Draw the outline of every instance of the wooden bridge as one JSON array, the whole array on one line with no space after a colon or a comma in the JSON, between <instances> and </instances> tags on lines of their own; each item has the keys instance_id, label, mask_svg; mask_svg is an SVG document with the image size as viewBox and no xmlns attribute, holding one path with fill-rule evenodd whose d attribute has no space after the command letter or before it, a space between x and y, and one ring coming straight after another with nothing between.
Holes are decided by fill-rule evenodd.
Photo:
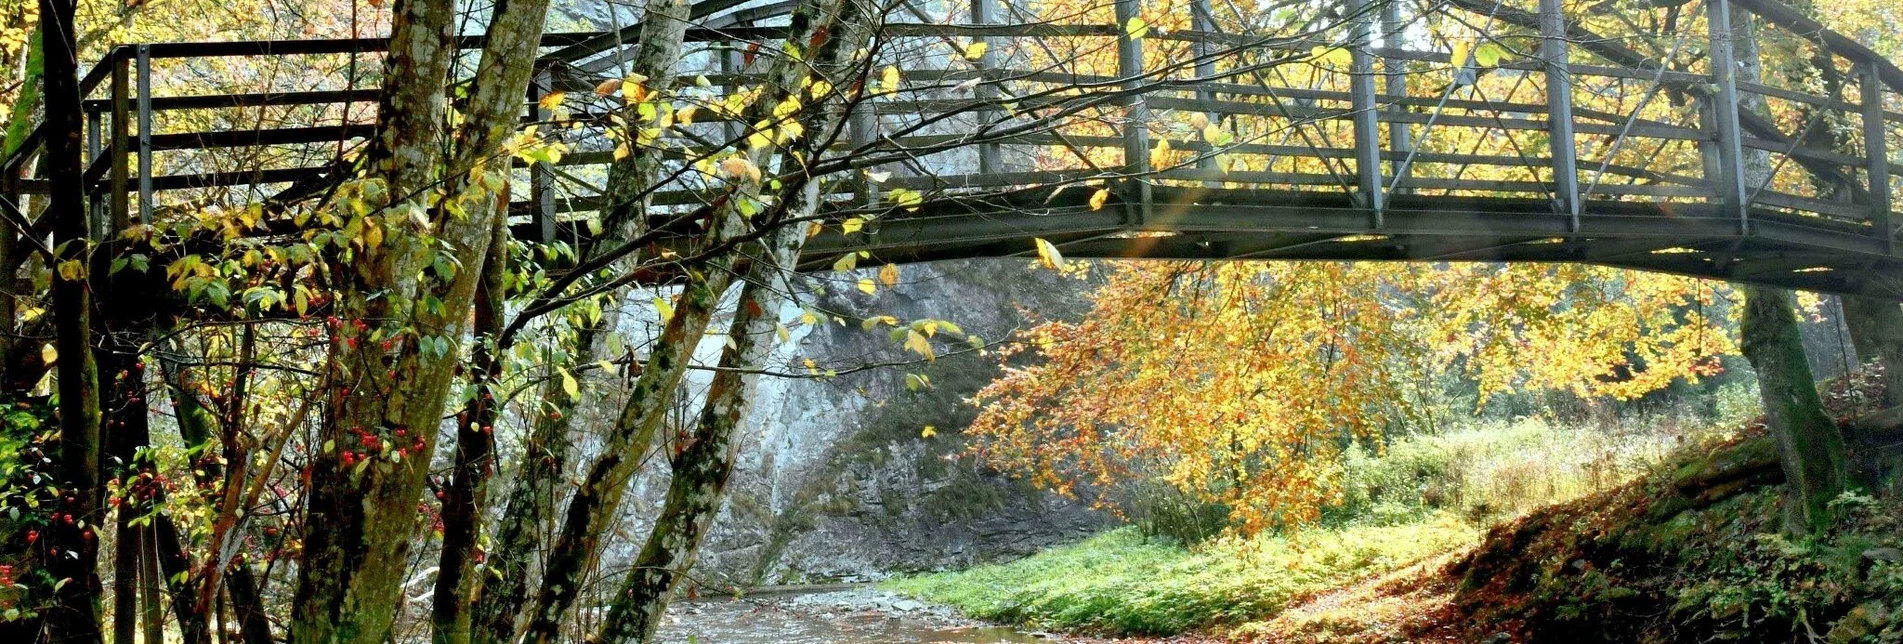
<instances>
[{"instance_id":1,"label":"wooden bridge","mask_svg":"<svg viewBox=\"0 0 1903 644\"><path fill-rule=\"evenodd\" d=\"M1208 0L1167 7L1117 0L1063 22L994 0L961 0L969 5L896 11L880 34L878 54L902 69L900 89L856 104L846 139L827 155L846 180L831 195L833 217L869 217L866 231L848 236L833 228L810 242L803 265L820 269L840 253L866 250L884 262L1028 254L1039 237L1074 257L1581 262L1822 291L1903 298L1903 261L1893 200L1903 169L1888 162L1903 135L1903 69L1777 0L1523 0L1529 7L1484 0L1348 0L1325 25L1304 16L1218 16ZM83 81L95 230L102 236L134 222L164 222L181 208L297 200L349 173L346 160L368 134L378 90L342 70L329 85L219 76L232 65L299 60L374 71L383 39L140 44L115 48ZM523 168L511 219L518 237L584 243L611 151L599 129L613 104L578 104L566 137L574 150L556 163ZM708 97L751 83L750 54L782 32L769 24L792 5L706 0L696 7L683 86L702 85ZM550 34L545 38L528 121L553 120L540 98L556 91L592 98L599 81L619 77L633 30ZM0 208L45 189L45 181L24 176L38 148L38 133L21 152L0 164ZM745 124L711 118L669 130L683 148L746 140ZM661 209L698 204L704 195L687 186L655 196ZM894 191L913 191L922 202L891 203ZM1748 15L1756 35L1736 30Z\"/></svg>"}]
</instances>

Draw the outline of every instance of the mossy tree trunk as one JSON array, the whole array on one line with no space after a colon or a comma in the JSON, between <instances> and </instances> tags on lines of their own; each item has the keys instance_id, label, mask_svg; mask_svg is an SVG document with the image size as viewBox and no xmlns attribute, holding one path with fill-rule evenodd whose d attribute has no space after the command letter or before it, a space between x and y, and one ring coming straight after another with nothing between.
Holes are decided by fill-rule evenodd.
<instances>
[{"instance_id":1,"label":"mossy tree trunk","mask_svg":"<svg viewBox=\"0 0 1903 644\"><path fill-rule=\"evenodd\" d=\"M1742 350L1757 372L1761 397L1769 428L1778 444L1792 509L1792 526L1815 532L1828 523L1827 504L1845 489L1845 448L1841 431L1824 413L1803 349L1788 291L1757 285L1744 286L1745 309L1742 327Z\"/></svg>"},{"instance_id":2,"label":"mossy tree trunk","mask_svg":"<svg viewBox=\"0 0 1903 644\"><path fill-rule=\"evenodd\" d=\"M532 427L504 505L487 566L493 571L472 606L472 641L482 644L501 644L515 641L530 589L531 564L544 552L545 528L550 523L567 477L571 455L570 431L578 401L563 390L562 380L550 377L540 390L540 405L531 413ZM659 152L647 146L631 145L626 157L612 164L604 194L612 205L603 221L607 236L589 248L591 262L645 232L649 200L660 169ZM650 95L660 95L672 88L692 7L686 0L669 0L649 3L630 63L632 74L649 78L644 87ZM576 357L576 365L617 358L608 354L607 340L617 329L622 289L614 290L599 320L576 324L567 353ZM612 374L581 375L582 388L592 390ZM638 263L638 254L620 262L628 267Z\"/></svg>"},{"instance_id":3,"label":"mossy tree trunk","mask_svg":"<svg viewBox=\"0 0 1903 644\"><path fill-rule=\"evenodd\" d=\"M757 243L743 245L747 268L728 342L719 360L721 369L708 387L707 399L687 444L670 460L671 478L662 511L641 550L611 602L607 616L593 641L609 644L652 642L670 600L680 581L694 564L699 546L719 512L738 452L737 431L757 388L760 370L773 350L781 311L792 290L789 284L777 284L793 274L805 236L804 227L787 223L809 220L819 205L819 185L815 176L790 177L781 206L768 214L762 226L776 226ZM814 82L822 79L836 87L850 86L852 79L825 77L830 73L845 70L869 33L863 22L877 11L865 0L836 0L810 3L814 33L833 33L815 52ZM828 97L803 119L821 125L808 130L819 133L841 122L843 111L836 98ZM810 146L794 153L809 158L818 154ZM807 140L830 140L819 134Z\"/></svg>"},{"instance_id":4,"label":"mossy tree trunk","mask_svg":"<svg viewBox=\"0 0 1903 644\"><path fill-rule=\"evenodd\" d=\"M730 192L704 208L710 224L694 245L689 260L699 262L684 286L675 309L658 338L616 422L603 441L600 455L589 467L566 509L557 541L551 546L537 597L527 616L524 640L537 644L559 641L561 626L578 595L583 573L599 554L603 536L618 510L627 485L649 449L697 347L708 328L723 293L734 281L740 259L732 247L758 232L740 205L759 203L761 177L733 177ZM764 81L765 90L745 110L745 124L780 118L773 111L802 87L812 70L811 62L790 56L775 57ZM791 42L824 42L837 14L837 1L800 4L790 17L787 31ZM746 154L752 168L769 168L779 149L773 145L750 147ZM826 130L819 124L805 124L807 133Z\"/></svg>"},{"instance_id":5,"label":"mossy tree trunk","mask_svg":"<svg viewBox=\"0 0 1903 644\"><path fill-rule=\"evenodd\" d=\"M486 167L517 126L534 56L548 5L542 0L498 2L461 124L452 141L446 128L449 73L455 60L456 3L446 0L398 0L392 7L391 36L376 127L367 157L370 179L381 182L388 206L365 223L385 231L382 243L330 269L343 279L333 308L338 316L323 377L328 387L318 444L331 446L312 455L304 548L291 610L290 641L299 644L384 644L391 636L407 560L421 522L417 508L451 385L462 367L461 340L467 333L478 277L493 247L495 218L502 217L485 177L507 171ZM438 264L468 268L448 271L432 268Z\"/></svg>"}]
</instances>

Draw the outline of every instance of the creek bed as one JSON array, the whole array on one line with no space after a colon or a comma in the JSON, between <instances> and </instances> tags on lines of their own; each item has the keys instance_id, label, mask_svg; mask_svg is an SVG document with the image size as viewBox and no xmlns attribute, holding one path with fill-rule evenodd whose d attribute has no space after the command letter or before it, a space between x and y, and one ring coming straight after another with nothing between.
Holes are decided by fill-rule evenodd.
<instances>
[{"instance_id":1,"label":"creek bed","mask_svg":"<svg viewBox=\"0 0 1903 644\"><path fill-rule=\"evenodd\" d=\"M925 604L871 588L838 591L734 598L706 598L676 603L669 608L658 640L667 644L903 644L932 642L977 644L1051 642L1047 637L960 618L947 608Z\"/></svg>"}]
</instances>

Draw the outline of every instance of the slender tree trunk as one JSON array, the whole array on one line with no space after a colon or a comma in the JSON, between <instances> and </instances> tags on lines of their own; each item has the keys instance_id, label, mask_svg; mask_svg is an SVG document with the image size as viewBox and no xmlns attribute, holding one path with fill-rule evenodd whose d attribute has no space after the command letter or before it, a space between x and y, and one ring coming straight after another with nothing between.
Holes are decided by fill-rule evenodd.
<instances>
[{"instance_id":1,"label":"slender tree trunk","mask_svg":"<svg viewBox=\"0 0 1903 644\"><path fill-rule=\"evenodd\" d=\"M51 264L69 269L63 274L56 270L51 287L56 335L60 428L59 470L64 504L54 510L57 517L47 532L43 564L53 579L63 581L45 614L46 636L55 643L94 643L102 641L99 619L100 582L97 573L98 546L95 530L101 519L100 453L101 425L97 368L93 356L91 301L85 274L90 247L81 171L81 115L74 27L75 0L40 0L40 13L47 32L43 40L46 149L46 167L50 181L50 208L43 216L54 217L53 240L58 252Z\"/></svg>"},{"instance_id":2,"label":"slender tree trunk","mask_svg":"<svg viewBox=\"0 0 1903 644\"><path fill-rule=\"evenodd\" d=\"M18 297L14 282L26 257L18 237L24 232L16 230L10 219L0 219L0 374L8 375L0 383L0 387L22 391L31 387L33 383L25 380L31 370L18 368L23 344L13 332L19 309ZM32 26L33 31L29 41L22 84L11 109L9 127L0 146L0 159L11 157L24 143L35 105L39 102L43 68L43 30Z\"/></svg>"},{"instance_id":3,"label":"slender tree trunk","mask_svg":"<svg viewBox=\"0 0 1903 644\"><path fill-rule=\"evenodd\" d=\"M1884 408L1903 406L1903 307L1891 300L1845 295L1842 299L1847 327L1860 360L1868 362L1873 360L1879 364L1884 374L1881 404Z\"/></svg>"},{"instance_id":4,"label":"slender tree trunk","mask_svg":"<svg viewBox=\"0 0 1903 644\"><path fill-rule=\"evenodd\" d=\"M476 601L474 641L483 644L514 642L528 592L531 559L542 551L544 526L554 511L558 490L568 469L570 453L568 435L576 401L560 390L560 383L552 379L543 387L540 399L547 406L532 413L533 428L501 519L490 564L495 572ZM604 194L611 204L603 225L611 236L595 243L590 254L616 246L610 240L631 240L645 231L648 199L659 169L658 151L633 144L627 157L612 165ZM634 74L648 77L645 89L652 94L663 94L671 89L691 8L686 0L666 0L649 3L629 66ZM617 291L600 323L576 329L571 355L579 356L578 363L605 360L604 339L615 331L621 292ZM607 375L584 379L584 386Z\"/></svg>"},{"instance_id":5,"label":"slender tree trunk","mask_svg":"<svg viewBox=\"0 0 1903 644\"><path fill-rule=\"evenodd\" d=\"M1825 415L1802 346L1788 291L1750 284L1743 288L1746 306L1742 327L1742 350L1757 372L1767 423L1779 445L1792 513L1791 526L1814 532L1826 526L1829 520L1827 505L1845 489L1845 448L1840 429Z\"/></svg>"},{"instance_id":6,"label":"slender tree trunk","mask_svg":"<svg viewBox=\"0 0 1903 644\"><path fill-rule=\"evenodd\" d=\"M611 601L609 612L593 641L614 644L652 641L679 580L694 564L698 547L721 507L738 450L736 431L758 386L759 369L773 350L781 309L791 291L790 285L774 285L792 275L806 234L803 226L781 223L758 242L741 247L750 256L728 343L719 361L724 369L715 376L690 443L671 460L672 475L663 509L634 564ZM816 46L811 58L818 62L813 80L824 79L837 88L851 85L849 81L821 76L847 67L869 34L868 22L876 13L862 0L836 0L811 3L811 31L833 37L807 41ZM819 205L818 181L811 177L800 177L793 193L777 208L777 222L801 221L813 214ZM837 96L824 96L799 117L816 137L840 119ZM796 18L794 34L803 26ZM817 154L809 147L804 154Z\"/></svg>"},{"instance_id":7,"label":"slender tree trunk","mask_svg":"<svg viewBox=\"0 0 1903 644\"><path fill-rule=\"evenodd\" d=\"M471 602L482 582L474 570L487 483L493 474L495 447L493 429L501 408L492 387L501 374L501 361L488 344L493 343L504 326L504 288L507 272L507 252L492 252L483 268L476 297L473 332L477 342L471 359L474 394L458 418L454 468L442 502L443 543L432 604L433 638L439 644L467 644L471 635ZM506 244L507 229L503 218L497 217L494 230L496 246Z\"/></svg>"},{"instance_id":8,"label":"slender tree trunk","mask_svg":"<svg viewBox=\"0 0 1903 644\"><path fill-rule=\"evenodd\" d=\"M721 370L709 387L707 400L690 443L672 462L672 476L663 510L630 572L614 597L608 614L595 641L612 644L651 641L679 578L693 565L698 546L720 508L737 453L736 431L757 386L758 374L747 371L762 366L771 352L786 288L771 283L792 273L804 232L792 225L770 234L764 246L752 246L756 256L750 261L727 348L720 359ZM809 205L817 201L817 184L808 183L801 201Z\"/></svg>"}]
</instances>

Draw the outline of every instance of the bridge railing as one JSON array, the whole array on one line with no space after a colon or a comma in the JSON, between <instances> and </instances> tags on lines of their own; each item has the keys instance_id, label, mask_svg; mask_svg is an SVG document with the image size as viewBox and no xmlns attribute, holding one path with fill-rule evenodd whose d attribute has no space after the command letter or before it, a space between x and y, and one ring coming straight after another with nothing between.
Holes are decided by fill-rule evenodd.
<instances>
[{"instance_id":1,"label":"bridge railing","mask_svg":"<svg viewBox=\"0 0 1903 644\"><path fill-rule=\"evenodd\" d=\"M1223 16L1206 0L1159 4L1117 0L1064 24L997 0L973 0L948 24L891 23L880 31L882 65L900 69L898 90L863 102L835 155L878 154L897 159L873 170L892 179L842 183L841 201L877 204L880 191L899 187L947 197L1017 187L1097 182L1118 189L1122 227L1161 227L1152 189L1337 192L1368 213L1369 231L1380 230L1385 212L1436 197L1508 197L1547 203L1544 215L1568 221L1577 233L1581 213L1614 200L1715 207L1737 219L1741 236L1762 216L1797 215L1799 224L1858 231L1895 253L1893 200L1903 168L1887 162L1903 131L1903 72L1874 53L1771 0L1705 0L1677 5L1625 3L1611 16L1548 0L1529 6L1460 0L1438 9L1351 0L1336 21ZM369 130L377 89L361 81L386 43L361 39L136 45L117 48L87 76L88 183L100 197L93 216L101 233L157 218L168 205L242 202L305 193L349 172L349 159ZM515 210L529 236L546 238L601 204L594 190L613 156L608 146L571 133L575 152L525 178ZM153 64L175 64L204 75L324 55L361 65L345 86L168 95L153 79ZM528 107L549 91L585 92L601 79L620 76L612 50L623 42L598 34L552 34L542 42L549 64ZM683 70L684 82L705 78L715 93L756 82L744 59L779 36L774 27L729 26L689 31L705 69ZM1758 45L1780 47L1779 60L1810 59L1809 72L1743 74L1732 13L1756 17ZM0 193L36 193L45 184L21 177L32 148L0 164ZM707 118L695 126L704 140L743 141L744 125ZM661 206L697 203L704 195L686 189L656 196ZM582 122L614 108L603 103L578 108ZM1649 22L1668 27L1615 34L1609 29Z\"/></svg>"}]
</instances>

